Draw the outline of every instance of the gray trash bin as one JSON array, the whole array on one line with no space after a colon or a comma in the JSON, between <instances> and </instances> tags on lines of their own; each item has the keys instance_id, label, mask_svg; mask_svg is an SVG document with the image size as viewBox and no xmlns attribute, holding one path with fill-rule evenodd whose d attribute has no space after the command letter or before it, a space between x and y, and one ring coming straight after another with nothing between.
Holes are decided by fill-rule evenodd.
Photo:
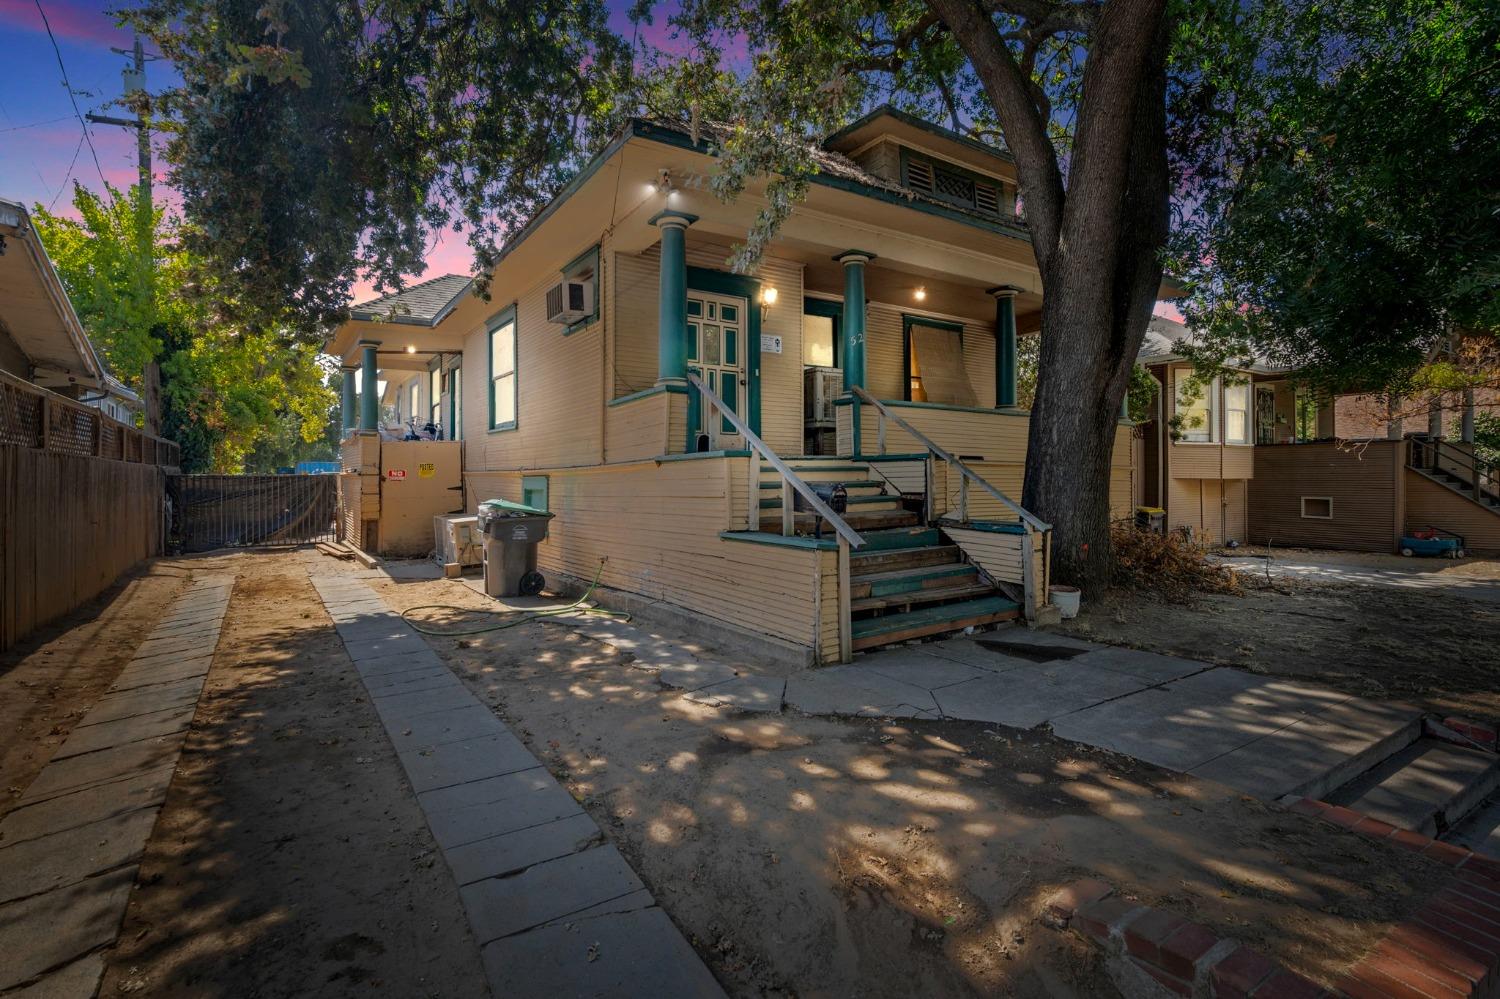
<instances>
[{"instance_id":1,"label":"gray trash bin","mask_svg":"<svg viewBox=\"0 0 1500 999\"><path fill-rule=\"evenodd\" d=\"M548 523L554 515L548 511L500 499L492 499L478 505L478 525L484 539L484 578L485 592L492 597L506 597L539 594L545 585L544 577L537 571L537 545L548 537Z\"/></svg>"}]
</instances>

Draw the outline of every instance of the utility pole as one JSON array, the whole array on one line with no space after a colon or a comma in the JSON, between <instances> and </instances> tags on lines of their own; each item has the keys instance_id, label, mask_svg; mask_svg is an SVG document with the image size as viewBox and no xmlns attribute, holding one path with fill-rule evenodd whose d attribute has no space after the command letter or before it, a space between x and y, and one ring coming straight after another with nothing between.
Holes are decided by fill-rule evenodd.
<instances>
[{"instance_id":1,"label":"utility pole","mask_svg":"<svg viewBox=\"0 0 1500 999\"><path fill-rule=\"evenodd\" d=\"M148 61L155 61L159 56L146 57L142 38L136 34L132 50L111 47L113 53L132 57L132 64L122 71L123 104L133 105L137 116L132 119L89 113L85 116L91 122L134 129L137 134L138 160L141 208L144 214L140 221L139 233L142 244L136 249L146 271L145 278L150 283L154 266L154 233L153 172L150 133L149 103L146 91L145 66ZM147 363L143 376L146 429L153 434L160 434L160 370L156 360Z\"/></svg>"}]
</instances>

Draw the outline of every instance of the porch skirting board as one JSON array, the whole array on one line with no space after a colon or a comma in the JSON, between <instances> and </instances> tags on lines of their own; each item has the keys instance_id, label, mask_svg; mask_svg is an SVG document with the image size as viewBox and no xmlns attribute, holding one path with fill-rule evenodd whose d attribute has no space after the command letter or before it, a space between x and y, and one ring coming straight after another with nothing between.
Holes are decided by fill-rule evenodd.
<instances>
[{"instance_id":1,"label":"porch skirting board","mask_svg":"<svg viewBox=\"0 0 1500 999\"><path fill-rule=\"evenodd\" d=\"M722 654L751 659L764 666L782 668L790 671L806 668L816 663L813 648L750 630L740 625L682 606L629 591L599 585L591 596L602 607L629 613L636 624L650 626L691 636L710 643ZM576 597L588 587L590 580L563 573L552 573L548 577L549 587L567 596Z\"/></svg>"}]
</instances>

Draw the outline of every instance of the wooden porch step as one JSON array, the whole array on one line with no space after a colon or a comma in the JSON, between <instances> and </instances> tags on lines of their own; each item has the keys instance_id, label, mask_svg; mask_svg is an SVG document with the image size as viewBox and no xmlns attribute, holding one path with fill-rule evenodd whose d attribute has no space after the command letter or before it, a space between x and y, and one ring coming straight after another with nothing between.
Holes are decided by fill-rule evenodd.
<instances>
[{"instance_id":1,"label":"wooden porch step","mask_svg":"<svg viewBox=\"0 0 1500 999\"><path fill-rule=\"evenodd\" d=\"M917 514L898 509L867 512L850 511L843 519L855 530L863 534L867 530L875 530L917 526L920 522ZM822 519L812 512L795 512L794 517L794 529L799 533L812 533L815 529L815 521ZM781 530L782 512L778 510L770 515L762 514L760 525L762 530ZM831 529L824 523L825 532Z\"/></svg>"},{"instance_id":2,"label":"wooden porch step","mask_svg":"<svg viewBox=\"0 0 1500 999\"><path fill-rule=\"evenodd\" d=\"M1001 596L987 596L958 603L930 606L902 613L860 619L852 622L852 648L857 651L912 639L1017 619L1022 615L1020 605Z\"/></svg>"},{"instance_id":3,"label":"wooden porch step","mask_svg":"<svg viewBox=\"0 0 1500 999\"><path fill-rule=\"evenodd\" d=\"M958 546L940 544L931 546L885 550L862 550L851 552L851 574L858 576L866 574L916 568L924 566L950 565L962 561Z\"/></svg>"},{"instance_id":4,"label":"wooden porch step","mask_svg":"<svg viewBox=\"0 0 1500 999\"><path fill-rule=\"evenodd\" d=\"M851 553L851 558L883 552L940 546L942 542L940 533L936 528L913 526L861 532L866 544L855 553Z\"/></svg>"},{"instance_id":5,"label":"wooden porch step","mask_svg":"<svg viewBox=\"0 0 1500 999\"><path fill-rule=\"evenodd\" d=\"M908 591L882 596L871 596L851 600L851 613L884 610L899 608L911 609L917 606L958 599L971 599L995 593L995 588L987 582L980 581L976 573L969 577L973 581L962 583L962 577L958 577L959 585L937 585L930 587L918 587Z\"/></svg>"},{"instance_id":6,"label":"wooden porch step","mask_svg":"<svg viewBox=\"0 0 1500 999\"><path fill-rule=\"evenodd\" d=\"M866 479L840 480L851 496L857 494L879 493L883 490L883 484L877 481ZM775 480L765 480L760 483L759 488L764 492L775 491L779 492L782 484L778 476Z\"/></svg>"},{"instance_id":7,"label":"wooden porch step","mask_svg":"<svg viewBox=\"0 0 1500 999\"><path fill-rule=\"evenodd\" d=\"M884 509L901 509L900 497L896 496L880 494L856 495L850 494L847 499L851 508L857 506L866 511ZM780 494L773 497L762 497L759 502L760 509L779 509L783 506Z\"/></svg>"},{"instance_id":8,"label":"wooden porch step","mask_svg":"<svg viewBox=\"0 0 1500 999\"><path fill-rule=\"evenodd\" d=\"M971 585L978 581L978 574L974 567L965 563L952 563L944 565L928 566L871 573L852 576L850 594L853 600L896 596L924 591L934 591Z\"/></svg>"},{"instance_id":9,"label":"wooden porch step","mask_svg":"<svg viewBox=\"0 0 1500 999\"><path fill-rule=\"evenodd\" d=\"M791 468L804 482L848 482L852 480L866 481L871 476L867 465L829 464L801 467L791 464ZM760 479L762 483L771 482L779 486L781 477L769 464L762 466Z\"/></svg>"}]
</instances>

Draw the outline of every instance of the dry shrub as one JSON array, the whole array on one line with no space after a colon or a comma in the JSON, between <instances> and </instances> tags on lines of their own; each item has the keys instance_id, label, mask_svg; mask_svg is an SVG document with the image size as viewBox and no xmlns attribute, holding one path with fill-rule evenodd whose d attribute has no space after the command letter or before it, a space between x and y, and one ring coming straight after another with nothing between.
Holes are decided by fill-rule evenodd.
<instances>
[{"instance_id":1,"label":"dry shrub","mask_svg":"<svg viewBox=\"0 0 1500 999\"><path fill-rule=\"evenodd\" d=\"M1174 602L1186 602L1199 594L1234 594L1240 591L1235 572L1228 567L1208 561L1202 548L1177 531L1163 535L1139 529L1129 522L1120 522L1112 525L1111 536L1115 585L1129 590L1150 591Z\"/></svg>"}]
</instances>

